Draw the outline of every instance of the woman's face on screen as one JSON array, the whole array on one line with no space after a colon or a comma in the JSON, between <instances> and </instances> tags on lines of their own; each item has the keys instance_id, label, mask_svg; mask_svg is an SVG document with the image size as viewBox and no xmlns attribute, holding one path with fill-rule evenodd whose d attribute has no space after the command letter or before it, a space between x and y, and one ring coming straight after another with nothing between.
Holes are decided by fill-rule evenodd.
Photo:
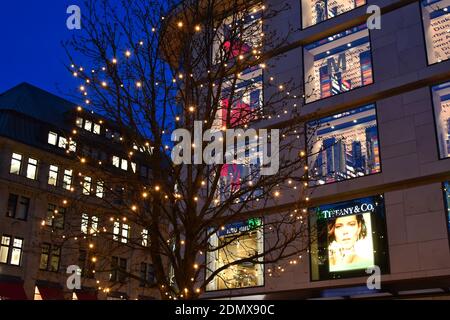
<instances>
[{"instance_id":1,"label":"woman's face on screen","mask_svg":"<svg viewBox=\"0 0 450 320\"><path fill-rule=\"evenodd\" d=\"M334 232L336 241L344 247L348 249L352 248L358 239L360 234L361 228L357 220L356 215L352 215L350 216L346 216L337 218L335 222L335 227Z\"/></svg>"}]
</instances>

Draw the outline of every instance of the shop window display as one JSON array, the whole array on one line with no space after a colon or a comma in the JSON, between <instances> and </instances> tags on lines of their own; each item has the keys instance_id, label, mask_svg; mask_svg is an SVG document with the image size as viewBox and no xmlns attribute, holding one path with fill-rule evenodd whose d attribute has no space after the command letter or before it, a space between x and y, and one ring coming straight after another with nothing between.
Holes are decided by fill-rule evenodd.
<instances>
[{"instance_id":1,"label":"shop window display","mask_svg":"<svg viewBox=\"0 0 450 320\"><path fill-rule=\"evenodd\" d=\"M382 273L388 272L388 260L385 218L384 199L382 195L375 196L357 199L322 206L310 209L310 223L311 245L310 251L311 259L311 274L312 280L320 280L333 279L356 276L366 276L366 269L378 265Z\"/></svg>"},{"instance_id":2,"label":"shop window display","mask_svg":"<svg viewBox=\"0 0 450 320\"><path fill-rule=\"evenodd\" d=\"M207 277L216 270L235 261L247 258L263 252L263 240L262 219L258 218L253 218L246 221L228 225L216 232L209 240L210 250L207 255ZM263 265L252 261L242 261L244 262L229 267L218 274L207 286L207 290L217 290L260 286L264 284L263 269ZM223 244L228 244L222 248L220 248ZM257 260L262 262L262 257Z\"/></svg>"},{"instance_id":3,"label":"shop window display","mask_svg":"<svg viewBox=\"0 0 450 320\"><path fill-rule=\"evenodd\" d=\"M365 24L353 28L307 45L304 48L304 70L305 92L305 102L308 103L371 84L373 83L371 51L369 32Z\"/></svg>"},{"instance_id":4,"label":"shop window display","mask_svg":"<svg viewBox=\"0 0 450 320\"><path fill-rule=\"evenodd\" d=\"M432 87L432 94L434 110L436 125L436 130L439 148L440 158L448 158L450 155L450 81L442 84Z\"/></svg>"},{"instance_id":5,"label":"shop window display","mask_svg":"<svg viewBox=\"0 0 450 320\"><path fill-rule=\"evenodd\" d=\"M440 1L432 0L422 0L421 3L422 17L424 29L428 60L429 64L439 63L450 58L450 0L444 0Z\"/></svg>"},{"instance_id":6,"label":"shop window display","mask_svg":"<svg viewBox=\"0 0 450 320\"><path fill-rule=\"evenodd\" d=\"M301 0L302 8L302 14L303 28L311 26L321 22L332 18L361 6L365 5L366 1L364 0Z\"/></svg>"},{"instance_id":7,"label":"shop window display","mask_svg":"<svg viewBox=\"0 0 450 320\"><path fill-rule=\"evenodd\" d=\"M308 177L310 186L321 185L377 173L381 171L380 157L378 135L375 105L372 104L309 122L306 125L308 148L308 164L310 169Z\"/></svg>"}]
</instances>

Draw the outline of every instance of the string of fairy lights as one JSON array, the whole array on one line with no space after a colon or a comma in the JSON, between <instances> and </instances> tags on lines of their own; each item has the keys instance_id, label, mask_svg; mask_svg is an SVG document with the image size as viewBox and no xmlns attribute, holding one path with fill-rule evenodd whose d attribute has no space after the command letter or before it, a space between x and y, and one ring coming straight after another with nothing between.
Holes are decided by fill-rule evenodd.
<instances>
[{"instance_id":1,"label":"string of fairy lights","mask_svg":"<svg viewBox=\"0 0 450 320\"><path fill-rule=\"evenodd\" d=\"M103 80L98 75L107 71L109 67L118 68L122 62L127 63L140 48L145 49L145 41L139 40L134 49L130 48L123 50L123 58L111 57L108 66L103 66L97 69L92 68L89 72L85 67L71 64L72 74L75 78L84 79L84 81L78 88L84 100L85 107L79 106L75 108L78 113L89 112L94 114L94 110L88 110L92 103L88 92L90 86L96 85L105 90L109 90L109 84L107 80ZM174 300L188 298L190 293L188 288L180 289L176 294L174 289L163 283L158 285L160 291L166 298ZM267 269L267 274L271 277L284 272L290 266L297 266L302 258L302 254L296 257ZM160 185L145 187L140 196L144 201L153 193L161 193L165 200L169 200L168 192L164 192ZM268 79L269 84L277 88L280 93L285 92L287 98L292 99L304 98L304 95L297 96L288 91L284 83L276 84L275 78L272 74ZM289 216L303 223L303 217L307 212L306 208L299 209L295 208ZM291 116L290 112L284 107L279 114L262 116L263 119L278 119ZM194 74L177 73L170 82L175 84L180 83L188 76L192 78ZM87 157L79 157L80 165L104 165L103 161L91 162ZM96 279L97 289L108 294L112 288ZM134 79L135 90L142 90L144 85L144 79ZM297 191L299 186L291 179L286 180L287 187ZM89 230L90 235L106 233L107 229L103 227L96 230ZM130 142L124 137L120 136L119 143L126 147L130 147ZM79 132L77 128L73 128L69 141L74 141ZM277 188L272 195L275 199L282 197L281 188ZM174 201L182 200L183 196L177 192L171 193ZM182 20L176 23L176 28L181 29L187 28ZM188 106L185 111L192 114L196 111L196 106ZM200 23L193 26L195 32L201 32L203 27ZM137 204L131 204L130 213L140 210ZM127 216L119 218L110 217L110 221L122 220L127 222ZM202 265L197 261L192 267L197 272ZM259 68L267 71L267 63L260 63ZM302 159L306 159L306 151L300 151L299 155ZM131 150L127 153L130 159L135 155L135 150ZM174 117L176 122L181 121L181 113ZM65 198L61 203L66 207L70 201ZM89 242L88 247L92 251L95 247L93 242ZM91 261L95 264L98 260L98 256L92 256ZM195 294L199 294L203 290L199 287L194 289ZM295 130L293 132L297 139L301 138L300 133ZM259 51L254 50L250 53L254 56L260 55ZM309 186L305 180L302 184L305 190ZM310 200L307 195L301 202L306 203ZM41 221L41 227L46 227L46 219ZM198 202L199 196L193 195L193 201ZM170 151L169 145L164 145L163 150ZM296 101L292 106L295 110L299 106ZM239 55L238 60L245 60L245 56ZM206 181L201 181L202 187L206 187ZM66 235L62 234L61 239L69 239ZM151 146L150 142L145 142L146 148ZM161 135L168 134L165 130L161 130ZM180 246L185 245L185 241L181 239ZM308 166L304 165L304 169L307 175ZM154 33L158 30L154 27L150 30ZM73 241L78 241L80 237L73 237ZM103 119L98 121L100 125L104 123ZM71 187L70 191L75 193L75 188ZM80 171L79 175L82 179L84 176ZM265 4L259 8L265 10ZM155 82L155 86L161 85L159 82ZM284 133L281 138L288 138ZM264 24L261 17L259 23ZM191 282L195 282L195 278L191 278ZM254 12L260 10L254 7ZM264 32L259 35L264 38ZM82 239L88 239L85 234ZM94 268L91 273L97 273ZM57 208L53 213L58 214ZM166 19L162 15L161 20ZM84 188L82 180L80 184ZM125 84L121 84L122 89ZM269 227L270 232L273 227Z\"/></svg>"}]
</instances>

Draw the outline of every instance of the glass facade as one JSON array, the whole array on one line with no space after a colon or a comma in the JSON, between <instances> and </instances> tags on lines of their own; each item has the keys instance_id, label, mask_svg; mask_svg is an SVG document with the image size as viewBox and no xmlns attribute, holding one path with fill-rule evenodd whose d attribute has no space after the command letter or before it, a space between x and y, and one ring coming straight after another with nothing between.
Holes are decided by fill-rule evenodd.
<instances>
[{"instance_id":1,"label":"glass facade","mask_svg":"<svg viewBox=\"0 0 450 320\"><path fill-rule=\"evenodd\" d=\"M450 58L450 38L449 34L450 30L450 0L422 0L421 3L422 16L424 29L428 60L429 64L439 63Z\"/></svg>"},{"instance_id":2,"label":"glass facade","mask_svg":"<svg viewBox=\"0 0 450 320\"><path fill-rule=\"evenodd\" d=\"M302 8L302 22L303 28L311 26L321 22L332 18L361 6L365 5L366 1L364 0L301 0Z\"/></svg>"},{"instance_id":3,"label":"glass facade","mask_svg":"<svg viewBox=\"0 0 450 320\"><path fill-rule=\"evenodd\" d=\"M232 224L223 227L209 239L210 250L207 254L207 277L216 270L235 261L244 259L263 253L263 247L264 243L262 225L262 219L258 218L253 218L246 221ZM216 290L260 286L264 284L263 265L250 260L230 266L218 273L214 278L207 286L207 290ZM262 261L262 257L253 260Z\"/></svg>"},{"instance_id":4,"label":"glass facade","mask_svg":"<svg viewBox=\"0 0 450 320\"><path fill-rule=\"evenodd\" d=\"M432 95L434 110L435 117L437 138L438 140L440 158L446 158L450 156L450 81L442 84L432 87Z\"/></svg>"},{"instance_id":5,"label":"glass facade","mask_svg":"<svg viewBox=\"0 0 450 320\"><path fill-rule=\"evenodd\" d=\"M324 118L308 122L306 126L308 146L308 165L310 169L308 177L310 186L325 184L349 179L377 173L381 170L376 113L375 105L371 104L366 106L351 110Z\"/></svg>"},{"instance_id":6,"label":"glass facade","mask_svg":"<svg viewBox=\"0 0 450 320\"><path fill-rule=\"evenodd\" d=\"M310 250L311 280L322 280L367 275L365 270L375 265L379 267L382 273L388 272L388 257L385 218L384 199L382 195L369 197L325 205L310 209L310 226L311 246Z\"/></svg>"},{"instance_id":7,"label":"glass facade","mask_svg":"<svg viewBox=\"0 0 450 320\"><path fill-rule=\"evenodd\" d=\"M304 47L304 72L305 94L305 102L308 103L328 97L373 83L373 78L369 32L366 25L361 25L312 43Z\"/></svg>"}]
</instances>

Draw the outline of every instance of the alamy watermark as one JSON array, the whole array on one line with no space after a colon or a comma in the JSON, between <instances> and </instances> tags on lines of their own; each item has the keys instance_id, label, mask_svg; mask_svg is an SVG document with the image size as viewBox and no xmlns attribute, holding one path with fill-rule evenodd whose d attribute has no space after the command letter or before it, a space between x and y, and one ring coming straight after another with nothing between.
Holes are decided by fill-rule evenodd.
<instances>
[{"instance_id":1,"label":"alamy watermark","mask_svg":"<svg viewBox=\"0 0 450 320\"><path fill-rule=\"evenodd\" d=\"M175 165L186 164L192 164L192 158L194 164L200 164L204 163L209 165L218 164L248 164L255 151L257 152L259 161L261 165L260 170L260 175L273 175L277 173L279 169L279 129L271 129L270 132L266 129L261 129L257 130L252 128L244 130L242 129L230 129L220 130L208 129L203 132L202 127L202 121L194 121L194 136L193 140L190 130L180 128L173 131L170 139L174 142L178 142L172 150L171 155L172 160ZM203 151L202 148L204 142L208 142ZM255 149L251 152L247 151L250 148ZM237 145L235 148L235 140L237 140ZM226 147L224 151L224 142Z\"/></svg>"}]
</instances>

